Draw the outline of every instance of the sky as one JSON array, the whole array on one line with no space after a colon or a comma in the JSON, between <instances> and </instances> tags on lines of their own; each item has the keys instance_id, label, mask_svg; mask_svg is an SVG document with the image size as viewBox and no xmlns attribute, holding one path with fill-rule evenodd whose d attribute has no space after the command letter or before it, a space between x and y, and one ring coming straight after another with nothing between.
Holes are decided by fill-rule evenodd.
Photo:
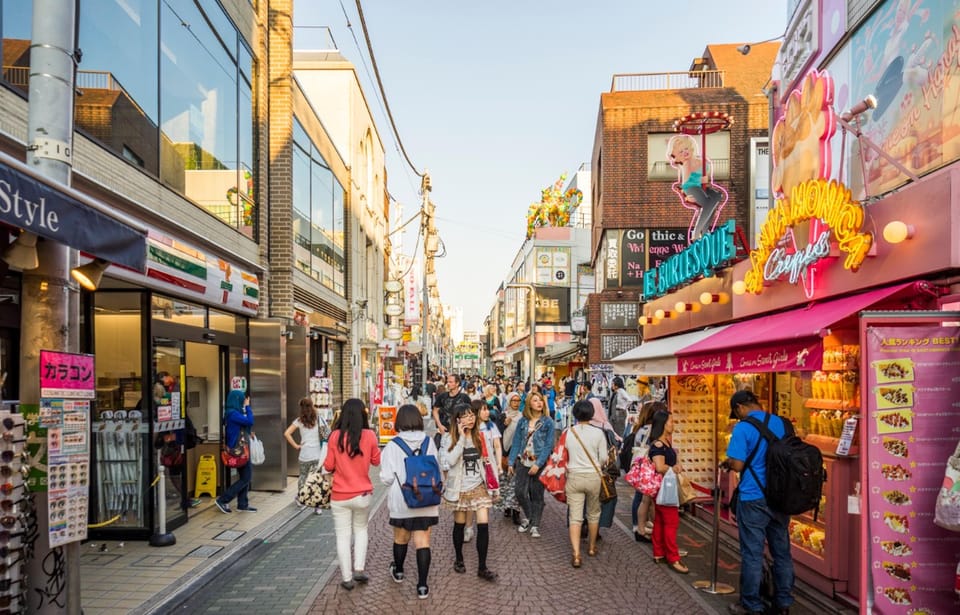
<instances>
[{"instance_id":1,"label":"sky","mask_svg":"<svg viewBox=\"0 0 960 615\"><path fill-rule=\"evenodd\" d=\"M774 0L675 0L661 3L644 0L486 0L368 0L361 4L381 78L402 144L418 171L430 170L438 231L448 253L436 261L440 301L463 309L465 331L479 331L495 300L495 293L525 240L527 208L540 200L540 191L566 173L570 179L582 163L590 163L601 93L609 91L613 74L685 71L707 44L757 42L782 35L787 23L786 2ZM404 220L418 211L420 181L404 160L382 107L354 0L295 0L294 21L298 49L310 27L328 26L341 53L355 65L385 148L389 192L402 206ZM412 233L403 233L402 251L410 255L414 249L417 224L411 224Z\"/></svg>"}]
</instances>

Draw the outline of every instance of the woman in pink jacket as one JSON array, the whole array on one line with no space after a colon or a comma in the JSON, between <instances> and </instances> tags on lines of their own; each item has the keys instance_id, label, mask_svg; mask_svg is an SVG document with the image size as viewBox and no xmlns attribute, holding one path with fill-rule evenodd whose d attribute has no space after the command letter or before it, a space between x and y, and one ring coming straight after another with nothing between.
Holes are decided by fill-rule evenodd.
<instances>
[{"instance_id":1,"label":"woman in pink jacket","mask_svg":"<svg viewBox=\"0 0 960 615\"><path fill-rule=\"evenodd\" d=\"M327 472L333 472L331 506L342 578L341 587L351 591L357 583L365 584L370 579L364 572L368 538L367 527L373 486L369 477L370 465L379 466L381 457L377 436L369 427L364 401L352 398L345 401L334 429L330 436L324 468ZM351 568L351 534L354 542L353 564Z\"/></svg>"}]
</instances>

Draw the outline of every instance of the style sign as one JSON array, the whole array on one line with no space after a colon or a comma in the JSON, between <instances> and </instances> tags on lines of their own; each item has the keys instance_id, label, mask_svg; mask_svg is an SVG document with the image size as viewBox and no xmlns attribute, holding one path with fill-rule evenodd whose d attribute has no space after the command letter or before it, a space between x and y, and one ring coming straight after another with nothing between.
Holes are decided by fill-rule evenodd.
<instances>
[{"instance_id":1,"label":"style sign","mask_svg":"<svg viewBox=\"0 0 960 615\"><path fill-rule=\"evenodd\" d=\"M94 366L94 355L40 350L40 376L41 398L88 399L94 399L96 378Z\"/></svg>"}]
</instances>

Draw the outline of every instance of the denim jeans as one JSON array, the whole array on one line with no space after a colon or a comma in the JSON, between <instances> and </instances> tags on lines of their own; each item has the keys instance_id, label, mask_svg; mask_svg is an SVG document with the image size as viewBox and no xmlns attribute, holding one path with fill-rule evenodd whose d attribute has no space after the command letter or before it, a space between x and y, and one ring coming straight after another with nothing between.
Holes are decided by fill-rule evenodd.
<instances>
[{"instance_id":1,"label":"denim jeans","mask_svg":"<svg viewBox=\"0 0 960 615\"><path fill-rule=\"evenodd\" d=\"M539 480L539 476L542 469L535 475L529 475L529 468L518 461L515 465L514 475L516 498L531 526L539 527L544 506L544 486Z\"/></svg>"},{"instance_id":2,"label":"denim jeans","mask_svg":"<svg viewBox=\"0 0 960 615\"><path fill-rule=\"evenodd\" d=\"M741 559L740 590L742 607L752 611L763 611L765 607L759 595L762 573L765 539L773 559L773 575L776 588L776 607L787 608L793 603L794 569L791 555L788 528L789 516L771 511L767 505L765 499L738 501L737 514Z\"/></svg>"},{"instance_id":3,"label":"denim jeans","mask_svg":"<svg viewBox=\"0 0 960 615\"><path fill-rule=\"evenodd\" d=\"M248 496L249 489L252 478L252 463L249 462L238 469L238 480L231 484L218 499L222 504L229 504L235 496L237 499L237 505L240 510L249 507Z\"/></svg>"}]
</instances>

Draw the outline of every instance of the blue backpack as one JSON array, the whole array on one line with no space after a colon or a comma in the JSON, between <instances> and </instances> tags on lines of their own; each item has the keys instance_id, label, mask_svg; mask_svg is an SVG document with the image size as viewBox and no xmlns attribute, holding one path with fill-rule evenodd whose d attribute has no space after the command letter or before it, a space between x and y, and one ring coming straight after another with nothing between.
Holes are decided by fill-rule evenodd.
<instances>
[{"instance_id":1,"label":"blue backpack","mask_svg":"<svg viewBox=\"0 0 960 615\"><path fill-rule=\"evenodd\" d=\"M406 477L404 482L400 484L402 493L406 504L409 508L419 508L439 505L441 501L441 495L443 491L443 483L438 460L436 456L427 453L430 439L425 437L417 452L412 451L407 444L401 437L397 436L392 441L397 444L406 455L404 465ZM395 473L398 483L399 479Z\"/></svg>"}]
</instances>

